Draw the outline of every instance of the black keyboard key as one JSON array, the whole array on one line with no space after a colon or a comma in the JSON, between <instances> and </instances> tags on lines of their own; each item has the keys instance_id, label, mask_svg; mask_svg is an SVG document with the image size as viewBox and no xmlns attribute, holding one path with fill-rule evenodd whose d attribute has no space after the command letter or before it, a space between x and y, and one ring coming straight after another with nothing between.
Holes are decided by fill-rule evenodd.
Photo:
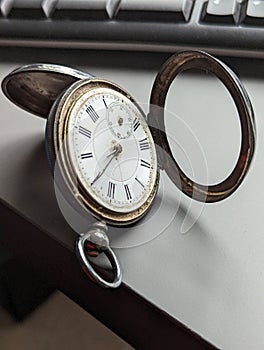
<instances>
[{"instance_id":1,"label":"black keyboard key","mask_svg":"<svg viewBox=\"0 0 264 350\"><path fill-rule=\"evenodd\" d=\"M134 21L158 21L171 22L184 21L184 22L189 20L191 15L194 2L193 0L151 0L153 1L145 0L122 0L120 6L119 10L115 18L119 20Z\"/></svg>"},{"instance_id":2,"label":"black keyboard key","mask_svg":"<svg viewBox=\"0 0 264 350\"><path fill-rule=\"evenodd\" d=\"M62 19L83 20L103 20L109 18L106 9L107 0L58 0L54 10L51 16L54 18Z\"/></svg>"},{"instance_id":3,"label":"black keyboard key","mask_svg":"<svg viewBox=\"0 0 264 350\"><path fill-rule=\"evenodd\" d=\"M12 1L11 7L9 12L8 14L8 18L12 18L31 19L44 18L45 14L42 7L42 0L14 0L16 1Z\"/></svg>"}]
</instances>

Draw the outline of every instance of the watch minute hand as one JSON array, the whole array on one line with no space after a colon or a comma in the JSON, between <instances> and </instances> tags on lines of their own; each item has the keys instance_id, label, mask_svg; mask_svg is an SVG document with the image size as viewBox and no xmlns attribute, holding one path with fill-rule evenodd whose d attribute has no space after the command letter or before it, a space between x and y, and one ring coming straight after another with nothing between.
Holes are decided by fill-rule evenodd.
<instances>
[{"instance_id":1,"label":"watch minute hand","mask_svg":"<svg viewBox=\"0 0 264 350\"><path fill-rule=\"evenodd\" d=\"M120 153L121 153L122 149L121 145L118 145L114 147L114 151L107 156L108 159L111 155L111 157L108 161L104 168L100 171L92 182L91 185L92 185L100 178L107 168L113 159L114 158Z\"/></svg>"}]
</instances>

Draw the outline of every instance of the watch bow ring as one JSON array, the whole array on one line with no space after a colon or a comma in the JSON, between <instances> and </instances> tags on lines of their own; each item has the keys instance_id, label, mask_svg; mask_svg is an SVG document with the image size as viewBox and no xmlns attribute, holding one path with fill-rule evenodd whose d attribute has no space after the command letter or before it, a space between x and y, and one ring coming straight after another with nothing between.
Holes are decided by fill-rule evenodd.
<instances>
[{"instance_id":1,"label":"watch bow ring","mask_svg":"<svg viewBox=\"0 0 264 350\"><path fill-rule=\"evenodd\" d=\"M83 210L99 220L103 224L91 227L76 240L76 254L84 270L91 279L103 287L114 288L120 286L122 275L118 261L108 242L106 234L106 224L121 226L133 224L144 216L150 208L156 195L159 183L159 170L164 169L175 184L186 194L194 199L212 202L224 199L236 190L246 174L254 152L255 132L253 111L247 94L236 75L224 64L206 53L198 51L189 51L172 56L162 67L156 78L152 89L148 119L138 104L129 93L115 83L67 67L49 64L34 64L25 66L10 73L2 82L2 88L6 96L18 106L34 114L47 119L45 140L47 156L55 181L69 204L78 210ZM166 135L164 121L164 110L166 95L171 83L178 73L188 68L198 68L212 72L224 83L233 98L237 108L240 121L242 138L240 154L237 164L229 177L219 184L207 186L195 183L185 175L172 155ZM90 263L88 256L104 252L110 262L114 276L111 283L98 274ZM159 150L165 151L166 157Z\"/></svg>"}]
</instances>

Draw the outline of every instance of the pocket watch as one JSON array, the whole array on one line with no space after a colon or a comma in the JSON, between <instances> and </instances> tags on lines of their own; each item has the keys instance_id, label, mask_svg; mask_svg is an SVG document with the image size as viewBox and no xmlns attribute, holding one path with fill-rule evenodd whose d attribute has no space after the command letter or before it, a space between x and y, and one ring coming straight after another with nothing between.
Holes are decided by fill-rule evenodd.
<instances>
[{"instance_id":1,"label":"pocket watch","mask_svg":"<svg viewBox=\"0 0 264 350\"><path fill-rule=\"evenodd\" d=\"M147 213L155 197L159 182L159 169L164 169L172 181L187 195L196 200L208 202L215 202L226 198L238 188L246 174L254 152L255 136L254 115L248 95L237 77L224 63L208 54L200 51L188 51L174 55L166 61L159 71L152 88L148 117L130 94L117 84L68 67L50 64L34 64L23 66L10 73L2 82L2 88L6 96L18 106L38 116L47 118L45 143L47 155L53 174L56 172L55 181L57 181L67 201L76 208L83 208L99 220L87 233L80 236L76 244L76 253L85 271L92 280L105 287L116 287L120 285L122 276L118 260L110 247L106 234L106 224L122 226L133 224ZM167 139L164 118L164 111L167 92L172 82L178 73L191 68L196 68L208 71L216 75L228 89L235 103L239 117L241 129L241 147L237 163L229 176L218 184L206 186L195 182L184 173L173 156ZM114 275L113 281L108 281L96 272L87 257L87 248L91 255L103 251L111 262Z\"/></svg>"}]
</instances>

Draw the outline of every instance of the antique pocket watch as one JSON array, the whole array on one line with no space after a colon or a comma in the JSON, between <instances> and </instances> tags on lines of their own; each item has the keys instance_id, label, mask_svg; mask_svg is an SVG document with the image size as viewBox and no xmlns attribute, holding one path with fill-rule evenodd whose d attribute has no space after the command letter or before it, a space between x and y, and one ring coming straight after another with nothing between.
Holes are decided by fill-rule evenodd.
<instances>
[{"instance_id":1,"label":"antique pocket watch","mask_svg":"<svg viewBox=\"0 0 264 350\"><path fill-rule=\"evenodd\" d=\"M92 227L87 234L81 235L76 244L77 255L85 271L92 280L105 287L116 287L120 285L122 276L119 264L115 255L111 249L105 231L105 223L119 226L132 224L144 216L150 207L155 197L159 182L159 170L164 169L173 182L186 194L194 199L207 202L215 202L227 197L237 189L246 174L254 152L255 138L254 116L250 101L246 92L238 78L225 64L208 54L198 51L189 51L174 55L165 62L158 74L152 88L148 118L133 98L126 91L116 84L67 67L49 64L35 64L24 66L10 73L2 82L2 88L6 96L18 106L36 115L47 118L46 135L46 149L49 162L54 174L56 168L56 175L59 179L59 184L66 199L73 206L83 208L99 220L99 224ZM164 110L166 97L169 87L178 73L191 68L196 68L208 71L216 75L228 89L235 103L239 115L241 130L241 147L237 163L229 176L219 184L206 186L192 181L181 169L171 152L166 133L164 121ZM104 251L112 265L114 276L113 281L107 281L96 272L87 257L86 247L98 252Z\"/></svg>"}]
</instances>

